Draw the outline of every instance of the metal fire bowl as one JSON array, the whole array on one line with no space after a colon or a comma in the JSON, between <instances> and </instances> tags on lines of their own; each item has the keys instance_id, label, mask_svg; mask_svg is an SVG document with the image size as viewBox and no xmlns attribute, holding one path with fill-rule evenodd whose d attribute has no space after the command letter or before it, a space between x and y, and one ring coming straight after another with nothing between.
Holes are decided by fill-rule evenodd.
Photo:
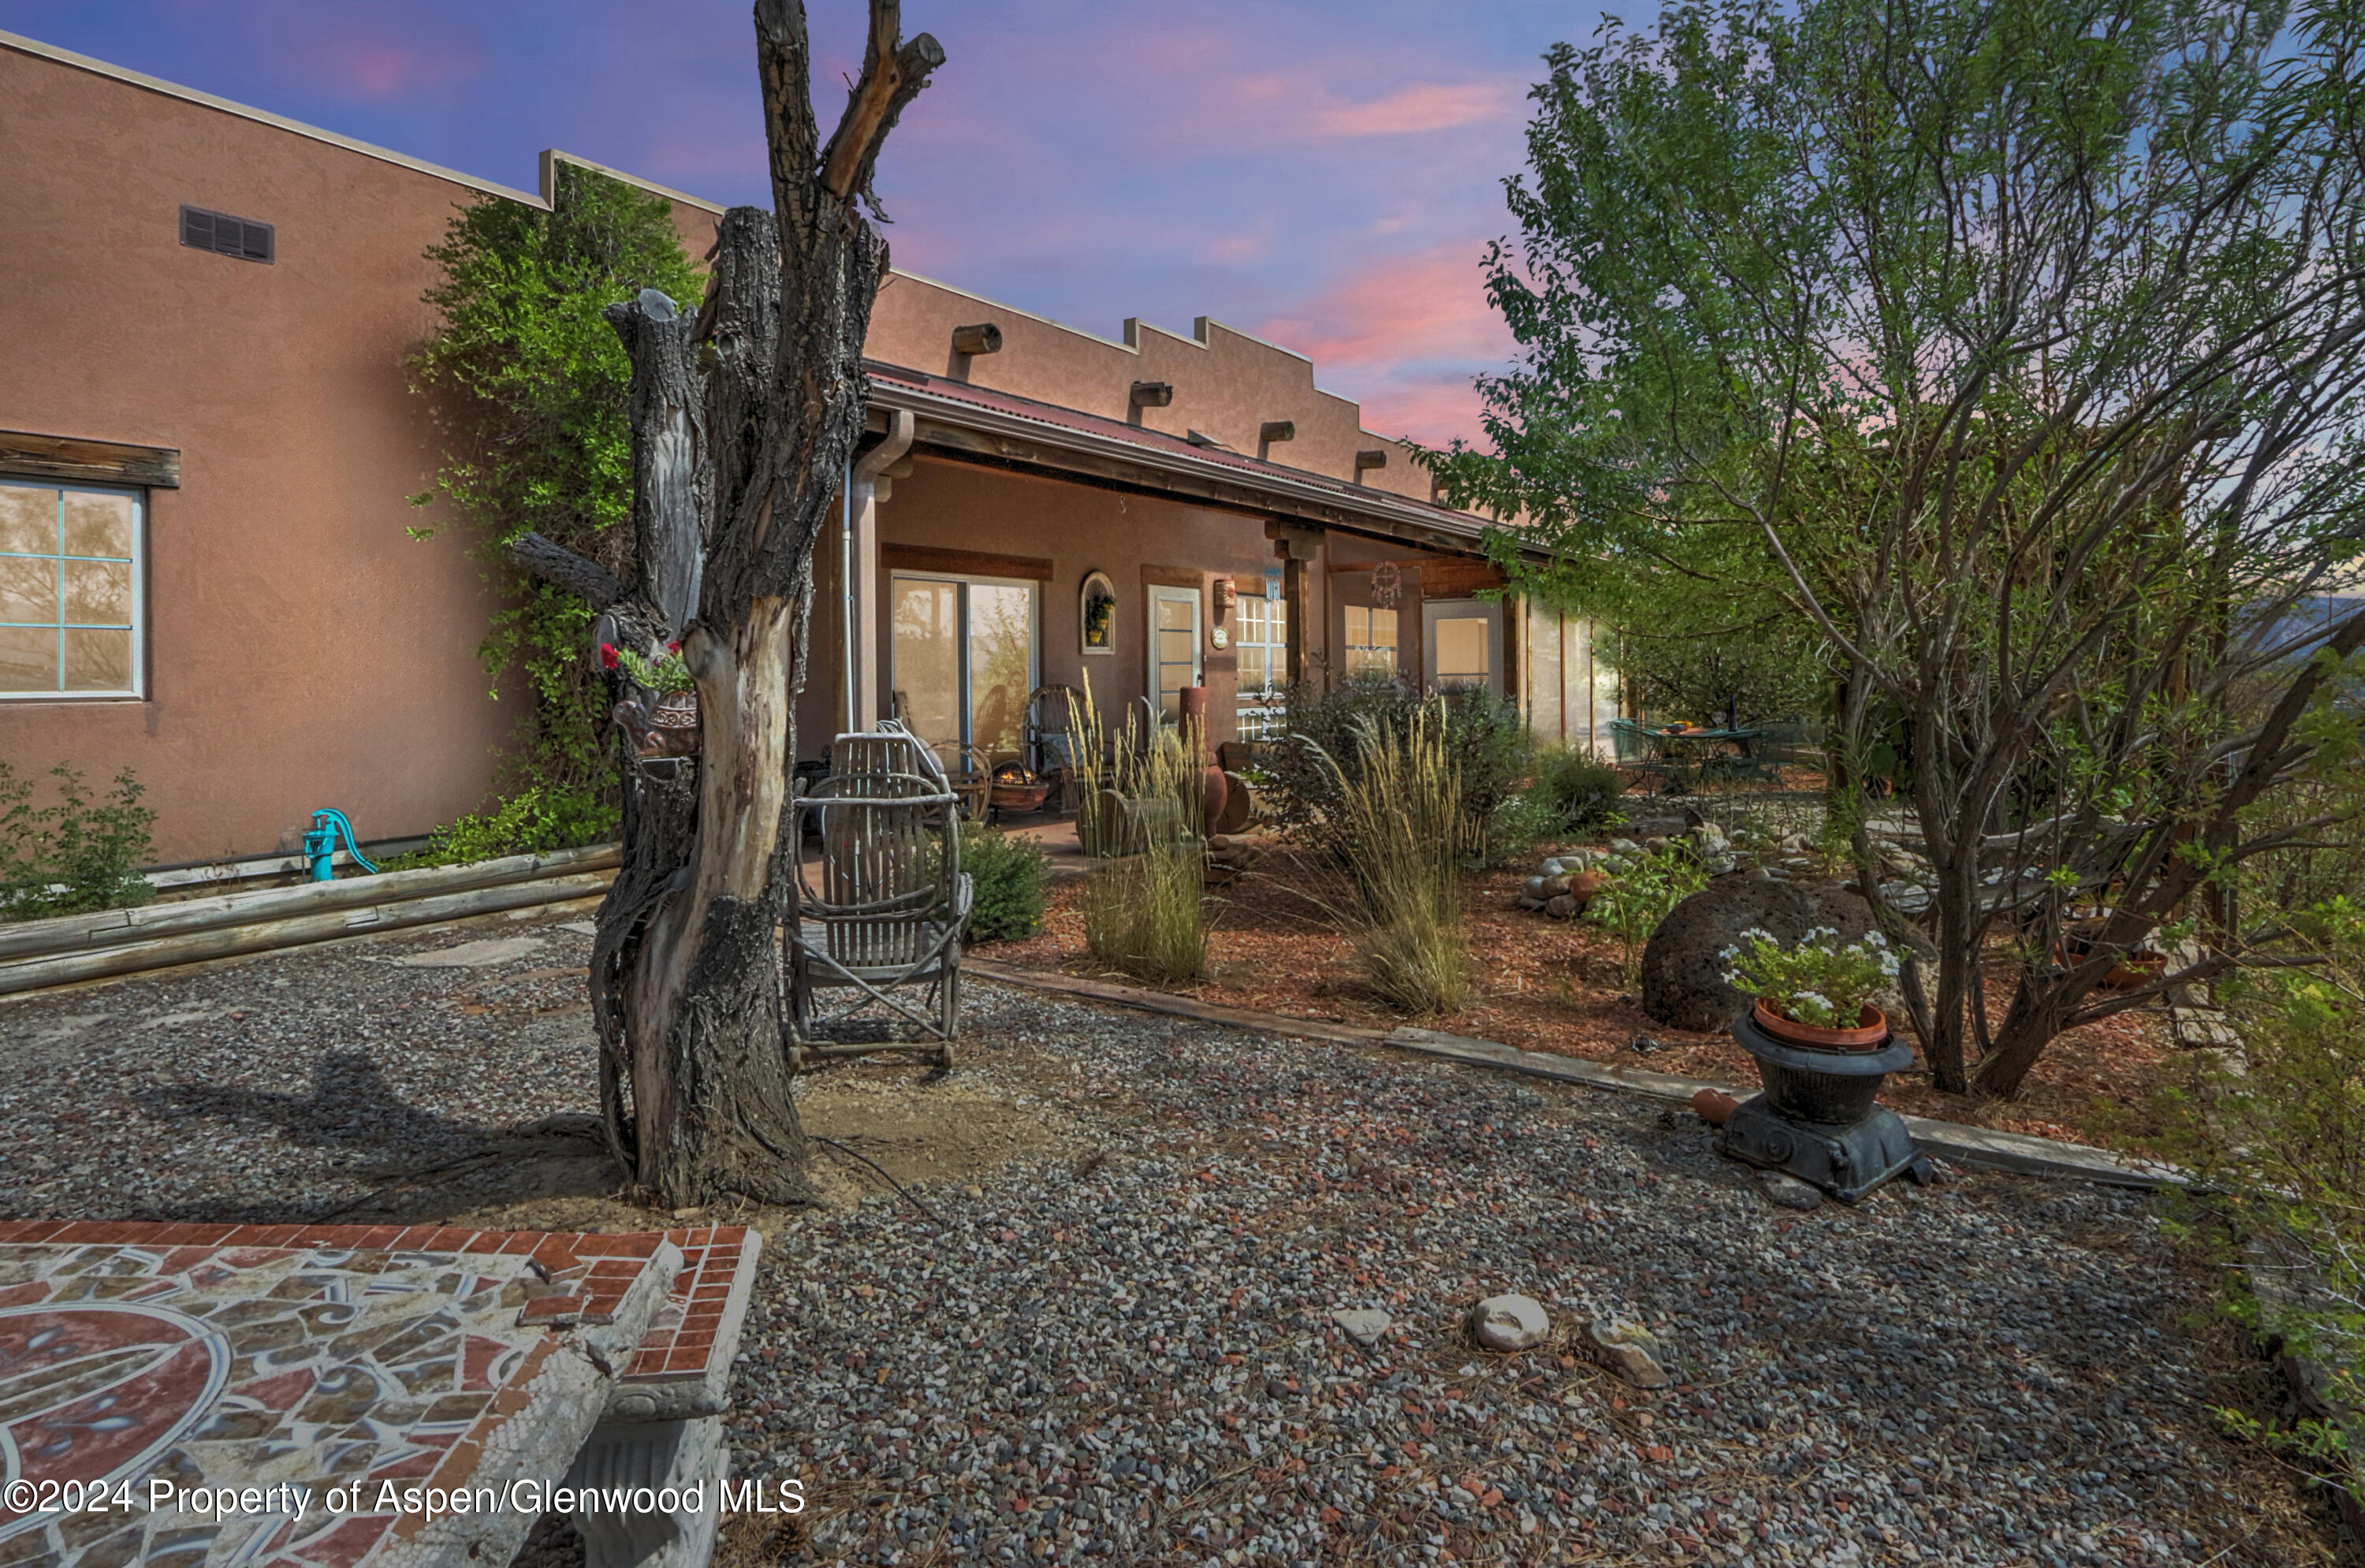
<instances>
[{"instance_id":1,"label":"metal fire bowl","mask_svg":"<svg viewBox=\"0 0 2365 1568\"><path fill-rule=\"evenodd\" d=\"M1758 1060L1765 1092L1742 1103L1715 1139L1721 1153L1759 1167L1785 1170L1849 1203L1857 1202L1891 1177L1914 1169L1919 1154L1901 1118L1874 1103L1886 1074L1911 1065L1911 1047L1894 1036L1876 1052L1847 1052L1798 1047L1773 1038L1745 1013L1732 1026L1736 1042Z\"/></svg>"}]
</instances>

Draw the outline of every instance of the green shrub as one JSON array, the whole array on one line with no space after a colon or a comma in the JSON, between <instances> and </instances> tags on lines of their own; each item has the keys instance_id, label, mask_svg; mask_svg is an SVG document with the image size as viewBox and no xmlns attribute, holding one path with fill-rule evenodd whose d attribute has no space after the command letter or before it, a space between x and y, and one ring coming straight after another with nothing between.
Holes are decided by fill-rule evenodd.
<instances>
[{"instance_id":1,"label":"green shrub","mask_svg":"<svg viewBox=\"0 0 2365 1568\"><path fill-rule=\"evenodd\" d=\"M1620 803L1623 785L1615 767L1580 746L1557 745L1541 749L1535 757L1528 795L1552 812L1563 831L1573 834L1605 828L1620 821Z\"/></svg>"},{"instance_id":2,"label":"green shrub","mask_svg":"<svg viewBox=\"0 0 2365 1568\"><path fill-rule=\"evenodd\" d=\"M2217 986L2243 1043L2242 1057L2197 1069L2193 1085L2161 1094L2163 1132L2154 1148L2194 1172L2196 1184L2254 1251L2247 1260L2254 1280L2271 1286L2273 1298L2236 1301L2236 1315L2326 1372L2333 1416L2281 1428L2238 1411L2218 1411L2232 1428L2322 1471L2326 1480L2365 1498L2352 1465L2365 1436L2365 907L2338 897L2292 919L2299 935L2324 961L2315 967L2241 969Z\"/></svg>"},{"instance_id":3,"label":"green shrub","mask_svg":"<svg viewBox=\"0 0 2365 1568\"><path fill-rule=\"evenodd\" d=\"M1032 839L991 828L964 837L960 846L960 865L973 879L973 904L967 933L971 939L985 942L1024 939L1039 930L1045 906L1048 860L1039 845Z\"/></svg>"},{"instance_id":4,"label":"green shrub","mask_svg":"<svg viewBox=\"0 0 2365 1568\"><path fill-rule=\"evenodd\" d=\"M1393 678L1363 678L1326 692L1308 683L1288 692L1284 739L1273 747L1268 761L1280 825L1303 832L1339 808L1343 790L1361 769L1360 736L1368 729L1403 734L1416 713L1433 702L1441 715L1443 748L1456 773L1463 819L1458 831L1458 851L1476 862L1490 859L1488 838L1497 807L1518 793L1531 755L1532 740L1518 707L1479 688L1424 698L1413 686Z\"/></svg>"},{"instance_id":5,"label":"green shrub","mask_svg":"<svg viewBox=\"0 0 2365 1568\"><path fill-rule=\"evenodd\" d=\"M387 862L381 869L406 869L465 863L522 854L545 854L602 841L615 834L616 812L598 789L533 786L502 800L488 812L463 816L432 831L422 849Z\"/></svg>"},{"instance_id":6,"label":"green shrub","mask_svg":"<svg viewBox=\"0 0 2365 1568\"><path fill-rule=\"evenodd\" d=\"M1607 883L1594 893L1585 911L1585 918L1617 936L1621 946L1621 970L1625 983L1631 986L1639 980L1642 952L1648 939L1679 902L1706 887L1709 873L1686 845L1671 844L1660 851L1629 857L1623 866L1609 872Z\"/></svg>"},{"instance_id":7,"label":"green shrub","mask_svg":"<svg viewBox=\"0 0 2365 1568\"><path fill-rule=\"evenodd\" d=\"M423 298L436 319L431 338L407 363L415 391L432 399L443 444L434 488L411 499L420 505L443 495L467 521L488 583L504 599L476 653L497 684L515 678L530 696L496 781L495 808L442 830L454 847L424 864L603 842L616 836L620 817L616 754L606 725L614 695L589 646L594 613L577 594L530 578L505 555L505 544L532 530L631 580L630 357L602 313L608 305L655 286L694 311L705 284L675 229L670 201L604 174L561 161L548 212L499 197L482 198L458 211L426 257L439 275ZM409 532L423 541L437 531L423 525Z\"/></svg>"},{"instance_id":8,"label":"green shrub","mask_svg":"<svg viewBox=\"0 0 2365 1568\"><path fill-rule=\"evenodd\" d=\"M1544 846L1567 835L1564 823L1550 804L1531 790L1515 794L1499 804L1487 819L1485 836L1485 862L1490 867L1523 867L1530 870Z\"/></svg>"},{"instance_id":9,"label":"green shrub","mask_svg":"<svg viewBox=\"0 0 2365 1568\"><path fill-rule=\"evenodd\" d=\"M32 780L17 778L7 764L0 761L0 919L30 919L124 907L149 902L154 891L137 868L152 857L151 828L156 813L138 803L144 789L128 767L118 774L108 796L95 801L83 787L79 772L62 765L51 769L58 799L52 805L34 806Z\"/></svg>"}]
</instances>

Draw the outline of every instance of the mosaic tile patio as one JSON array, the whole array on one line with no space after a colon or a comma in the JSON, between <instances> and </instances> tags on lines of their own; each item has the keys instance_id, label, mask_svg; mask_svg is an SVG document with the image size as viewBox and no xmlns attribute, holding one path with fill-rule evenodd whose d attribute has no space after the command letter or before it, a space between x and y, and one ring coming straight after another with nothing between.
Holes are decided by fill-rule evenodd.
<instances>
[{"instance_id":1,"label":"mosaic tile patio","mask_svg":"<svg viewBox=\"0 0 2365 1568\"><path fill-rule=\"evenodd\" d=\"M534 1516L511 1508L429 1517L384 1505L405 1488L498 1488L558 1482L613 1397L699 1384L718 1407L730 1352L756 1239L737 1227L621 1235L488 1232L431 1227L276 1226L0 1222L0 1564L268 1564L275 1568L336 1568L399 1562L507 1562ZM222 1487L241 1492L230 1508L214 1507L206 1494Z\"/></svg>"}]
</instances>

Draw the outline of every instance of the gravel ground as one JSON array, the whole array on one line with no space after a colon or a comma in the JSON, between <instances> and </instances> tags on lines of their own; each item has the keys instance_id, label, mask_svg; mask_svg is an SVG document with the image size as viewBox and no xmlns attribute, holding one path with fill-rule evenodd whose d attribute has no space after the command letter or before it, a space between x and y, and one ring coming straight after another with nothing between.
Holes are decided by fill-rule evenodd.
<instances>
[{"instance_id":1,"label":"gravel ground","mask_svg":"<svg viewBox=\"0 0 2365 1568\"><path fill-rule=\"evenodd\" d=\"M2206 1407L2254 1394L2261 1380L2225 1359L2226 1336L2182 1326L2205 1302L2138 1197L1982 1174L1803 1215L1770 1206L1688 1118L1608 1096L1329 1046L1279 1041L973 986L962 1065L947 1085L876 1067L826 1074L817 1092L909 1104L952 1087L1026 1125L1002 1155L913 1190L936 1218L890 1191L808 1214L757 1215L772 1235L744 1344L733 1439L741 1473L799 1478L815 1506L770 1540L733 1530L744 1560L849 1562L1588 1562L2282 1564L2328 1561L2327 1535L2270 1462L2222 1438ZM488 1212L521 1143L579 1137L592 1089L579 935L534 925L535 947L490 969L412 969L387 960L458 940L448 932L0 1004L0 1215L245 1218ZM1597 1312L1629 1315L1661 1335L1681 1382L1645 1394L1568 1353L1568 1336ZM1501 1290L1530 1294L1552 1310L1554 1345L1509 1358L1472 1350L1460 1327L1470 1303ZM1369 1350L1342 1338L1330 1311L1381 1306L1396 1326ZM919 1170L886 1137L858 1146L892 1170ZM541 1196L631 1216L592 1192Z\"/></svg>"}]
</instances>

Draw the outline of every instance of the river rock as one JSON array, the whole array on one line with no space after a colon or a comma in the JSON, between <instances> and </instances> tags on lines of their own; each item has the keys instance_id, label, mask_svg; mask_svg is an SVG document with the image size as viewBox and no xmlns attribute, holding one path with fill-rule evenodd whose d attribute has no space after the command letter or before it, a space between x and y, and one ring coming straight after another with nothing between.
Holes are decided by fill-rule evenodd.
<instances>
[{"instance_id":1,"label":"river rock","mask_svg":"<svg viewBox=\"0 0 2365 1568\"><path fill-rule=\"evenodd\" d=\"M1368 1308L1335 1309L1331 1315L1333 1322L1350 1338L1360 1343L1367 1345L1376 1342L1392 1325L1392 1317L1384 1311Z\"/></svg>"},{"instance_id":2,"label":"river rock","mask_svg":"<svg viewBox=\"0 0 2365 1568\"><path fill-rule=\"evenodd\" d=\"M1544 1342L1550 1332L1550 1320L1540 1302L1522 1294L1501 1294L1484 1299L1472 1309L1469 1321L1474 1338L1484 1347L1505 1352L1529 1350Z\"/></svg>"},{"instance_id":3,"label":"river rock","mask_svg":"<svg viewBox=\"0 0 2365 1568\"><path fill-rule=\"evenodd\" d=\"M1778 1170L1762 1170L1754 1174L1757 1184L1769 1200L1781 1206L1803 1212L1810 1212L1821 1206L1824 1196L1817 1187L1797 1177Z\"/></svg>"},{"instance_id":4,"label":"river rock","mask_svg":"<svg viewBox=\"0 0 2365 1568\"><path fill-rule=\"evenodd\" d=\"M1658 1340L1646 1330L1624 1318L1597 1318L1588 1324L1586 1333L1586 1348L1593 1360L1635 1387L1649 1389L1666 1387L1672 1381L1657 1358Z\"/></svg>"}]
</instances>

